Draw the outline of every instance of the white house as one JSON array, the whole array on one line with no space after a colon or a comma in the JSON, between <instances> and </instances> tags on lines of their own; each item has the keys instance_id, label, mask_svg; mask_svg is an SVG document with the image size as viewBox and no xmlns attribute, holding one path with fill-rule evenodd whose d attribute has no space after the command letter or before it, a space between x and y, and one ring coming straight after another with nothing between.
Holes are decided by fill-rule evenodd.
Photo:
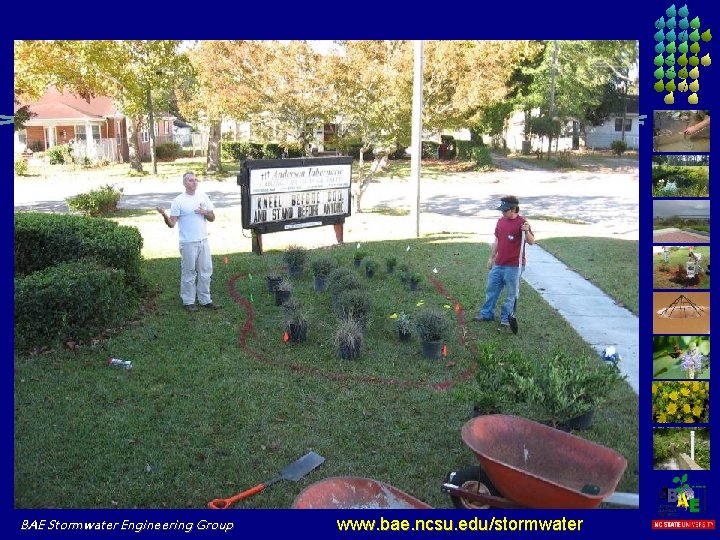
<instances>
[{"instance_id":1,"label":"white house","mask_svg":"<svg viewBox=\"0 0 720 540\"><path fill-rule=\"evenodd\" d=\"M627 109L625 113L625 121L623 127L623 109L624 105L621 101L619 109L611 114L604 123L598 126L587 126L585 132L585 144L587 148L594 149L606 149L610 148L613 141L623 139L623 130L624 132L624 139L629 149L637 150L639 146L639 96L627 96L626 101Z\"/></svg>"},{"instance_id":2,"label":"white house","mask_svg":"<svg viewBox=\"0 0 720 540\"><path fill-rule=\"evenodd\" d=\"M546 137L539 137L535 136L526 138L525 131L525 113L522 111L515 111L506 119L503 134L506 147L510 150L517 152L525 151L526 153L538 151L546 151L548 142ZM559 151L575 149L579 148L579 123L573 119L569 119L564 125L560 137L553 140L553 151ZM537 109L532 111L533 116L539 115L540 111ZM523 148L523 142L527 140L529 147Z\"/></svg>"}]
</instances>

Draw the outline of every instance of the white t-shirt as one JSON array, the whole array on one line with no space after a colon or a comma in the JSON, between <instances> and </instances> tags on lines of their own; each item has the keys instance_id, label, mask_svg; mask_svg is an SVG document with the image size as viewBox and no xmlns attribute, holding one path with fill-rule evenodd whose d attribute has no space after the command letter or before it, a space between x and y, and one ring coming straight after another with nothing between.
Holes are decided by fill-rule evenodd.
<instances>
[{"instance_id":1,"label":"white t-shirt","mask_svg":"<svg viewBox=\"0 0 720 540\"><path fill-rule=\"evenodd\" d=\"M178 216L179 240L180 244L184 243L201 241L207 238L207 228L205 216L194 212L201 206L208 211L214 211L214 206L205 193L196 192L193 196L183 192L174 199L171 205L170 212L170 216Z\"/></svg>"}]
</instances>

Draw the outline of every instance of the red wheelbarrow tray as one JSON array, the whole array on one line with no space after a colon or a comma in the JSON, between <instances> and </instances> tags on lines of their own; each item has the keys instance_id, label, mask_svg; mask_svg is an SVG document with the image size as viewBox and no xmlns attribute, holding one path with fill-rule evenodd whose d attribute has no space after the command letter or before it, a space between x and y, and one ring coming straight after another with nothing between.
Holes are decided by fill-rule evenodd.
<instances>
[{"instance_id":1,"label":"red wheelbarrow tray","mask_svg":"<svg viewBox=\"0 0 720 540\"><path fill-rule=\"evenodd\" d=\"M303 490L295 499L292 505L292 509L431 509L429 505L388 484L367 478L352 476L345 477L331 477L312 484Z\"/></svg>"},{"instance_id":2,"label":"red wheelbarrow tray","mask_svg":"<svg viewBox=\"0 0 720 540\"><path fill-rule=\"evenodd\" d=\"M595 508L607 497L613 493L627 466L627 460L614 450L576 436L521 417L509 415L488 415L477 417L467 422L461 430L462 440L475 454L490 480L504 497L522 506L533 508ZM592 493L583 493L584 487Z\"/></svg>"}]
</instances>

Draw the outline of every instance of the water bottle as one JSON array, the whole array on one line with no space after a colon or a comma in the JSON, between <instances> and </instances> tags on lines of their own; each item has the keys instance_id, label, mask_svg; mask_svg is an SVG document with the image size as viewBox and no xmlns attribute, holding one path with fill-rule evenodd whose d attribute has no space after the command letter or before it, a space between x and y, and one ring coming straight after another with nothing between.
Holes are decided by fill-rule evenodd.
<instances>
[{"instance_id":1,"label":"water bottle","mask_svg":"<svg viewBox=\"0 0 720 540\"><path fill-rule=\"evenodd\" d=\"M132 363L131 361L114 358L108 358L108 364L121 367L125 369L131 369L132 367Z\"/></svg>"}]
</instances>

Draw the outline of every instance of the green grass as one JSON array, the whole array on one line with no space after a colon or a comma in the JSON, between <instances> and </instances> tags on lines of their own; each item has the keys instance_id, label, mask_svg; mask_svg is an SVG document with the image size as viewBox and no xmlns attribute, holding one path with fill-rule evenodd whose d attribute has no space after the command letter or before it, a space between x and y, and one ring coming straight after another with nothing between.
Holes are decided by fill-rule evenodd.
<instances>
[{"instance_id":1,"label":"green grass","mask_svg":"<svg viewBox=\"0 0 720 540\"><path fill-rule=\"evenodd\" d=\"M147 259L146 274L154 293L138 320L107 334L106 339L71 350L60 348L35 356L15 354L15 448L14 505L20 508L204 508L210 499L226 497L276 476L282 468L312 449L327 458L324 464L298 483L283 482L237 505L241 508L287 508L304 486L329 476L360 475L386 482L438 508L452 506L439 489L448 471L477 463L471 450L460 439L461 426L470 418L475 397L483 391L483 375L471 376L481 343L513 344L526 355L536 357L560 347L575 354L596 354L527 284L522 285L523 308L518 335L499 333L496 325L468 322L483 299L488 245L474 243L459 235L362 244L376 261L392 254L425 276L419 292L411 292L383 269L372 281L361 275L375 307L359 361L352 363L339 360L331 340L335 322L328 293L314 293L308 266L294 291L311 313L307 343L295 345L282 342L282 314L266 290L265 273L280 266L280 253L238 253L214 258L213 298L224 309L190 314L182 311L178 297L179 262L177 258ZM638 492L638 396L622 383L595 417L594 427L578 435L618 450L630 462L617 490ZM391 313L416 314L420 304L444 308L456 321L455 337L448 342L448 358L435 361L422 358L418 341L398 342ZM351 269L354 245L323 249ZM109 356L132 360L134 368L128 371L105 364ZM628 281L637 280L636 261L631 273L615 268ZM436 288L429 279L434 276L443 287ZM598 257L598 266L611 257Z\"/></svg>"},{"instance_id":2,"label":"green grass","mask_svg":"<svg viewBox=\"0 0 720 540\"><path fill-rule=\"evenodd\" d=\"M688 260L688 249L678 246L670 246L668 254L668 263L664 262L663 253L657 254L653 257L653 289L710 289L710 275L703 272L697 274L698 278L696 282L686 279L686 264ZM710 246L695 246L694 251L703 255L698 266L704 270L710 262ZM679 278L678 274L678 267L682 268Z\"/></svg>"},{"instance_id":3,"label":"green grass","mask_svg":"<svg viewBox=\"0 0 720 540\"><path fill-rule=\"evenodd\" d=\"M683 453L690 457L691 452L690 445L690 429L684 428L655 428L653 431L653 464L656 466L670 459L672 455L671 445L675 445L677 453ZM706 470L710 470L710 431L705 428L695 429L695 454L694 461L701 467Z\"/></svg>"},{"instance_id":4,"label":"green grass","mask_svg":"<svg viewBox=\"0 0 720 540\"><path fill-rule=\"evenodd\" d=\"M538 241L540 246L601 289L618 303L638 315L638 241L632 241L602 238L576 237L558 237Z\"/></svg>"}]
</instances>

